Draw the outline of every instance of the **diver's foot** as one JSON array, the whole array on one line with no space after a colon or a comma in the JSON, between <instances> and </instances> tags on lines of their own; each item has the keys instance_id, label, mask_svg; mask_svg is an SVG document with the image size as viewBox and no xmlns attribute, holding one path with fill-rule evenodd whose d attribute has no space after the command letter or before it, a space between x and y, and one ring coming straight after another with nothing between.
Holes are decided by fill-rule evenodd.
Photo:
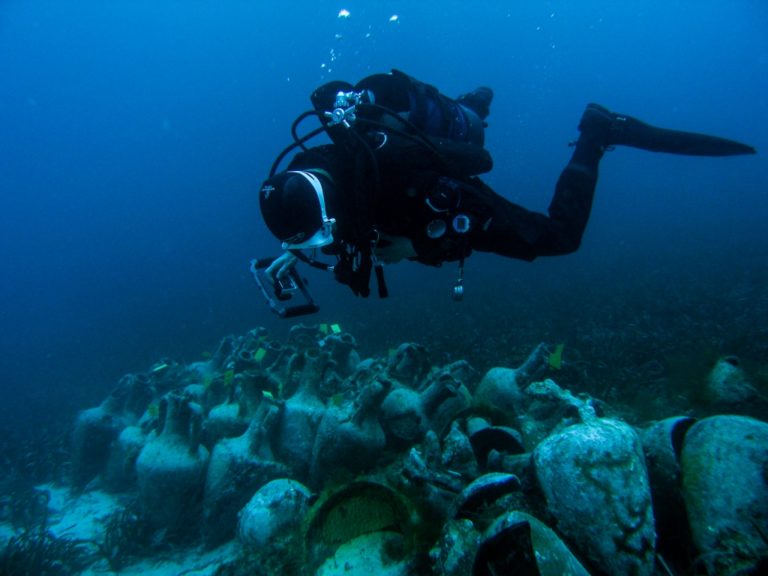
<instances>
[{"instance_id":1,"label":"diver's foot","mask_svg":"<svg viewBox=\"0 0 768 576\"><path fill-rule=\"evenodd\" d=\"M621 121L625 118L613 113L605 107L595 103L589 103L586 108L579 123L578 128L581 133L581 140L605 148L615 143L611 134L617 130L616 123Z\"/></svg>"},{"instance_id":2,"label":"diver's foot","mask_svg":"<svg viewBox=\"0 0 768 576\"><path fill-rule=\"evenodd\" d=\"M615 145L627 146L657 152L687 155L706 156L723 156L752 154L756 152L753 147L739 142L715 136L655 127L630 116L614 113L597 103L590 103L586 107L578 127L581 133L578 143L604 150Z\"/></svg>"}]
</instances>

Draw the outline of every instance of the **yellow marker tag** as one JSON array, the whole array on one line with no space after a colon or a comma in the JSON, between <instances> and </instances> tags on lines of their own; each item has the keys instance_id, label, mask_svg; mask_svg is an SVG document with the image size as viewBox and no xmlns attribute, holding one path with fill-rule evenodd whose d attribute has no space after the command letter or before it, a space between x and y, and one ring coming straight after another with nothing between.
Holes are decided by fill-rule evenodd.
<instances>
[{"instance_id":1,"label":"yellow marker tag","mask_svg":"<svg viewBox=\"0 0 768 576\"><path fill-rule=\"evenodd\" d=\"M230 369L225 372L223 376L223 384L226 388L227 387L231 386L234 378L234 371Z\"/></svg>"},{"instance_id":2,"label":"yellow marker tag","mask_svg":"<svg viewBox=\"0 0 768 576\"><path fill-rule=\"evenodd\" d=\"M266 350L264 348L260 348L253 354L253 358L255 362L259 363L262 361L266 354Z\"/></svg>"},{"instance_id":3,"label":"yellow marker tag","mask_svg":"<svg viewBox=\"0 0 768 576\"><path fill-rule=\"evenodd\" d=\"M323 323L322 322L319 326L319 331L324 334L328 334L329 329L327 324Z\"/></svg>"},{"instance_id":4,"label":"yellow marker tag","mask_svg":"<svg viewBox=\"0 0 768 576\"><path fill-rule=\"evenodd\" d=\"M550 354L548 362L550 367L555 370L560 370L562 366L562 355L564 344L558 344L555 348L554 352Z\"/></svg>"},{"instance_id":5,"label":"yellow marker tag","mask_svg":"<svg viewBox=\"0 0 768 576\"><path fill-rule=\"evenodd\" d=\"M152 372L155 373L159 372L169 367L167 363L161 363L156 365L152 368Z\"/></svg>"},{"instance_id":6,"label":"yellow marker tag","mask_svg":"<svg viewBox=\"0 0 768 576\"><path fill-rule=\"evenodd\" d=\"M339 324L332 324L330 327L332 332L335 334L338 334L342 332L341 328Z\"/></svg>"},{"instance_id":7,"label":"yellow marker tag","mask_svg":"<svg viewBox=\"0 0 768 576\"><path fill-rule=\"evenodd\" d=\"M338 407L342 404L344 399L344 395L340 393L335 395L330 398L330 404L334 407Z\"/></svg>"},{"instance_id":8,"label":"yellow marker tag","mask_svg":"<svg viewBox=\"0 0 768 576\"><path fill-rule=\"evenodd\" d=\"M264 398L268 399L269 400L274 400L274 397L272 393L266 390L263 390L262 393Z\"/></svg>"}]
</instances>

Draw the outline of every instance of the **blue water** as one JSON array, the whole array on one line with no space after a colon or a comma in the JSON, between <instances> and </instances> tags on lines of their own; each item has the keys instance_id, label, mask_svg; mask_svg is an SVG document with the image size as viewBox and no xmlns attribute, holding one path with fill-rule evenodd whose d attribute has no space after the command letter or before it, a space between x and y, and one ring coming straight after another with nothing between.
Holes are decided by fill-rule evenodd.
<instances>
[{"instance_id":1,"label":"blue water","mask_svg":"<svg viewBox=\"0 0 768 576\"><path fill-rule=\"evenodd\" d=\"M262 325L282 336L289 326L270 315L253 286L247 268L249 258L276 253L277 246L260 221L256 193L276 154L288 143L290 122L309 106L309 92L328 79L355 80L396 66L454 96L483 83L496 91L486 142L497 164L486 180L501 193L530 208L545 210L584 105L591 100L660 125L716 134L748 142L760 150L757 156L721 159L688 158L621 149L605 156L591 222L579 254L528 264L480 254L467 262L466 301L456 305L448 298L456 266L433 269L407 264L387 270L392 299L361 301L320 273L308 274L323 309L314 320L339 322L356 335L364 351L374 353L405 340L418 340L456 358L476 353L484 341L500 343L477 361L513 362L502 346L522 324L531 341L517 343L523 349L539 339L567 340L588 322L599 332L604 322L593 300L627 301L642 316L642 302L670 299L696 302L684 314L708 314L721 306L711 295L724 293L738 313L765 322L768 198L768 5L762 0L702 1L368 1L73 1L5 0L0 7L0 323L1 418L5 423L42 421L98 402L125 372L145 370L162 356L190 362L214 348L222 336ZM768 363L765 344L745 348L757 366ZM744 338L765 337L765 323ZM727 318L714 322L728 339Z\"/></svg>"}]
</instances>

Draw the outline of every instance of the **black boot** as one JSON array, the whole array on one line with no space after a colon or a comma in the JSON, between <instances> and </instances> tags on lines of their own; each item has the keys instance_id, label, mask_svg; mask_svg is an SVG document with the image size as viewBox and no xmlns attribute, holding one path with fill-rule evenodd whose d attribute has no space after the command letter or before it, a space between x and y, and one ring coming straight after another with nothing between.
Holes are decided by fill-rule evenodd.
<instances>
[{"instance_id":1,"label":"black boot","mask_svg":"<svg viewBox=\"0 0 768 576\"><path fill-rule=\"evenodd\" d=\"M731 140L709 135L658 128L626 115L613 113L598 104L589 103L582 117L579 126L581 133L580 139L604 148L615 145L623 145L658 152L699 156L725 156L757 153L753 147Z\"/></svg>"}]
</instances>

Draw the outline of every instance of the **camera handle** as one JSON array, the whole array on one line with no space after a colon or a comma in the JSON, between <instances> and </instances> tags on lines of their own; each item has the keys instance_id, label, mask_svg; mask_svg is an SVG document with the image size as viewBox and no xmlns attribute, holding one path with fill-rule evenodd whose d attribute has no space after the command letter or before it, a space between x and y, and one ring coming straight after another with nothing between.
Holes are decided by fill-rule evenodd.
<instances>
[{"instance_id":1,"label":"camera handle","mask_svg":"<svg viewBox=\"0 0 768 576\"><path fill-rule=\"evenodd\" d=\"M281 318L289 318L316 313L320 308L315 302L308 290L305 282L294 267L288 273L291 279L296 286L298 291L304 299L303 303L292 306L286 306L282 303L291 298L294 294L283 294L276 281L271 283L264 270L275 260L275 257L264 258L251 260L250 269L257 286L273 312Z\"/></svg>"}]
</instances>

